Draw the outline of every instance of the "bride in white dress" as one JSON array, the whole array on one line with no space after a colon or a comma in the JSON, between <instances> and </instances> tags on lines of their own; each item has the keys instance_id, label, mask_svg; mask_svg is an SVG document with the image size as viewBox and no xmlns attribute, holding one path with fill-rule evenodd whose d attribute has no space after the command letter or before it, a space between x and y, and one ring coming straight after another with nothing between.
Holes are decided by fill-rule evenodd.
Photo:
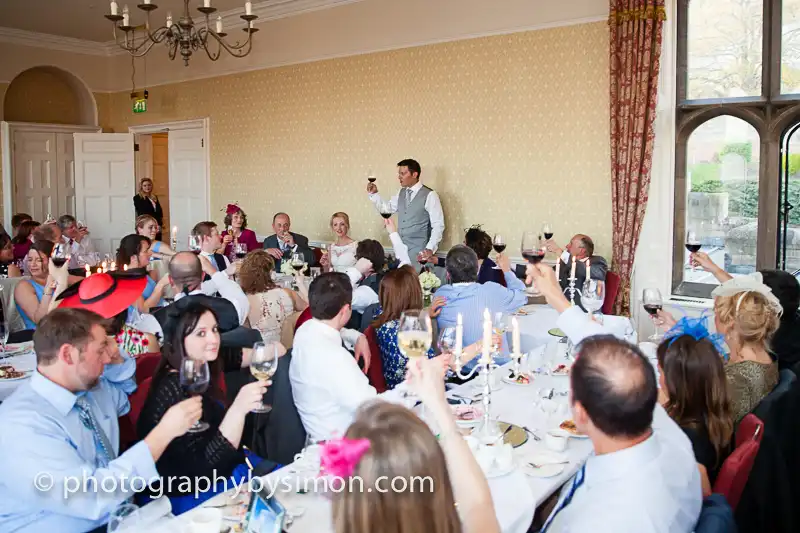
<instances>
[{"instance_id":1,"label":"bride in white dress","mask_svg":"<svg viewBox=\"0 0 800 533\"><path fill-rule=\"evenodd\" d=\"M330 245L328 252L323 255L320 262L325 271L343 272L348 268L353 267L356 263L356 256L357 242L350 238L348 235L350 227L349 216L343 212L337 212L332 215L330 223L331 228L336 237L336 241Z\"/></svg>"}]
</instances>

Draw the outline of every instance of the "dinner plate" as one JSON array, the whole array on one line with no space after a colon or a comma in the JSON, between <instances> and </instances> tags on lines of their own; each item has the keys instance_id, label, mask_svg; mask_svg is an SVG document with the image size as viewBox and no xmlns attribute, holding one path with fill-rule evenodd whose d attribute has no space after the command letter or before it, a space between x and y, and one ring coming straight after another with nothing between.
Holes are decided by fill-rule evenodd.
<instances>
[{"instance_id":1,"label":"dinner plate","mask_svg":"<svg viewBox=\"0 0 800 533\"><path fill-rule=\"evenodd\" d=\"M17 381L26 379L30 378L33 372L29 370L25 371L19 371L24 372L23 376L11 378L0 378L0 383L7 382Z\"/></svg>"},{"instance_id":2,"label":"dinner plate","mask_svg":"<svg viewBox=\"0 0 800 533\"><path fill-rule=\"evenodd\" d=\"M566 337L566 335L561 329L557 328L553 328L549 330L548 329L548 334L553 335L551 336L562 337L560 338Z\"/></svg>"},{"instance_id":3,"label":"dinner plate","mask_svg":"<svg viewBox=\"0 0 800 533\"><path fill-rule=\"evenodd\" d=\"M451 407L455 418L456 423L459 427L468 428L472 428L481 423L483 415L483 408L476 405L468 405L465 404L461 405L456 405ZM475 412L475 418L470 420L463 420L459 418L457 413L460 411L465 411L467 410L471 410Z\"/></svg>"},{"instance_id":4,"label":"dinner plate","mask_svg":"<svg viewBox=\"0 0 800 533\"><path fill-rule=\"evenodd\" d=\"M552 477L561 474L568 464L561 462L569 459L562 454L548 451L542 451L525 457L522 466L523 473L532 477L541 478ZM529 463L539 464L541 468L535 468L529 465ZM551 464L557 462L562 464Z\"/></svg>"},{"instance_id":5,"label":"dinner plate","mask_svg":"<svg viewBox=\"0 0 800 533\"><path fill-rule=\"evenodd\" d=\"M529 379L529 383L522 383L518 382L507 375L504 375L501 379L503 382L511 385L523 387L527 387L533 385L534 379L532 376L528 375Z\"/></svg>"},{"instance_id":6,"label":"dinner plate","mask_svg":"<svg viewBox=\"0 0 800 533\"><path fill-rule=\"evenodd\" d=\"M535 305L525 305L520 308L515 312L512 314L515 316L528 316L534 313L536 308Z\"/></svg>"},{"instance_id":7,"label":"dinner plate","mask_svg":"<svg viewBox=\"0 0 800 533\"><path fill-rule=\"evenodd\" d=\"M26 343L12 344L7 344L5 347L5 352L0 352L0 357L6 356L7 357L15 356L29 352L33 350L33 342L24 342Z\"/></svg>"},{"instance_id":8,"label":"dinner plate","mask_svg":"<svg viewBox=\"0 0 800 533\"><path fill-rule=\"evenodd\" d=\"M517 467L512 460L512 462L507 468L503 469L498 468L494 463L492 467L488 472L484 470L484 473L487 479L491 479L501 477L509 474L514 471Z\"/></svg>"},{"instance_id":9,"label":"dinner plate","mask_svg":"<svg viewBox=\"0 0 800 533\"><path fill-rule=\"evenodd\" d=\"M550 430L550 433L554 435L559 436L578 439L589 439L588 435L582 434L576 434L563 429L560 426Z\"/></svg>"}]
</instances>

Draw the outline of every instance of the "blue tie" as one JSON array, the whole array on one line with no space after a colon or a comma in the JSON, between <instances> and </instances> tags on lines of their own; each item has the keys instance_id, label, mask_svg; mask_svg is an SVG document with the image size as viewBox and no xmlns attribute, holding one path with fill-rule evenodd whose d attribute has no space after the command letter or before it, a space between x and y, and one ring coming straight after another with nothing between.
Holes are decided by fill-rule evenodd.
<instances>
[{"instance_id":1,"label":"blue tie","mask_svg":"<svg viewBox=\"0 0 800 533\"><path fill-rule=\"evenodd\" d=\"M540 533L545 533L558 513L566 507L571 501L577 489L584 483L585 477L585 464L578 472L575 477L568 493L555 510L553 511L541 530Z\"/></svg>"},{"instance_id":2,"label":"blue tie","mask_svg":"<svg viewBox=\"0 0 800 533\"><path fill-rule=\"evenodd\" d=\"M87 397L84 394L76 399L75 406L78 411L79 417L84 427L92 432L96 450L95 465L98 467L105 468L115 456L115 454L108 438L98 424L91 410Z\"/></svg>"}]
</instances>

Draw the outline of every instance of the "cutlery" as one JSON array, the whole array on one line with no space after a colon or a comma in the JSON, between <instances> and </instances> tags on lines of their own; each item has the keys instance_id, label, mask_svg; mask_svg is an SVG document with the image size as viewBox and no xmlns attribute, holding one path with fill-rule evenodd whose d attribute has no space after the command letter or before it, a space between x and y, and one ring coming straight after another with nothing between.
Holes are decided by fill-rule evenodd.
<instances>
[{"instance_id":1,"label":"cutlery","mask_svg":"<svg viewBox=\"0 0 800 533\"><path fill-rule=\"evenodd\" d=\"M537 464L529 462L528 465L532 467L537 469L541 468L545 466L554 465L567 464L569 463L568 459L567 461L554 462L550 462L542 464Z\"/></svg>"},{"instance_id":2,"label":"cutlery","mask_svg":"<svg viewBox=\"0 0 800 533\"><path fill-rule=\"evenodd\" d=\"M535 441L541 441L541 438L535 433L531 430L529 429L525 426L521 426L524 431L525 431L533 437Z\"/></svg>"}]
</instances>

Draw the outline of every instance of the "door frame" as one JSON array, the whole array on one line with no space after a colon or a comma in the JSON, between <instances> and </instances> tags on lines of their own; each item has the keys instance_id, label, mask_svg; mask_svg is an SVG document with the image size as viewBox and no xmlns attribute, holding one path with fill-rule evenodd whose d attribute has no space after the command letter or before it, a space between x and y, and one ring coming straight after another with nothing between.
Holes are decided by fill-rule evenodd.
<instances>
[{"instance_id":1,"label":"door frame","mask_svg":"<svg viewBox=\"0 0 800 533\"><path fill-rule=\"evenodd\" d=\"M161 133L172 131L183 130L201 129L203 136L203 148L205 156L205 183L207 203L203 220L209 219L211 210L211 201L210 178L211 171L210 156L210 121L208 117L198 119L168 122L135 126L130 126L127 132L137 135Z\"/></svg>"},{"instance_id":2,"label":"door frame","mask_svg":"<svg viewBox=\"0 0 800 533\"><path fill-rule=\"evenodd\" d=\"M0 163L2 170L3 216L3 224L7 231L11 228L11 219L14 213L14 193L12 172L14 157L14 146L12 139L16 132L65 133L99 133L103 130L98 126L52 124L2 121L0 125L0 137L2 141L2 159Z\"/></svg>"}]
</instances>

